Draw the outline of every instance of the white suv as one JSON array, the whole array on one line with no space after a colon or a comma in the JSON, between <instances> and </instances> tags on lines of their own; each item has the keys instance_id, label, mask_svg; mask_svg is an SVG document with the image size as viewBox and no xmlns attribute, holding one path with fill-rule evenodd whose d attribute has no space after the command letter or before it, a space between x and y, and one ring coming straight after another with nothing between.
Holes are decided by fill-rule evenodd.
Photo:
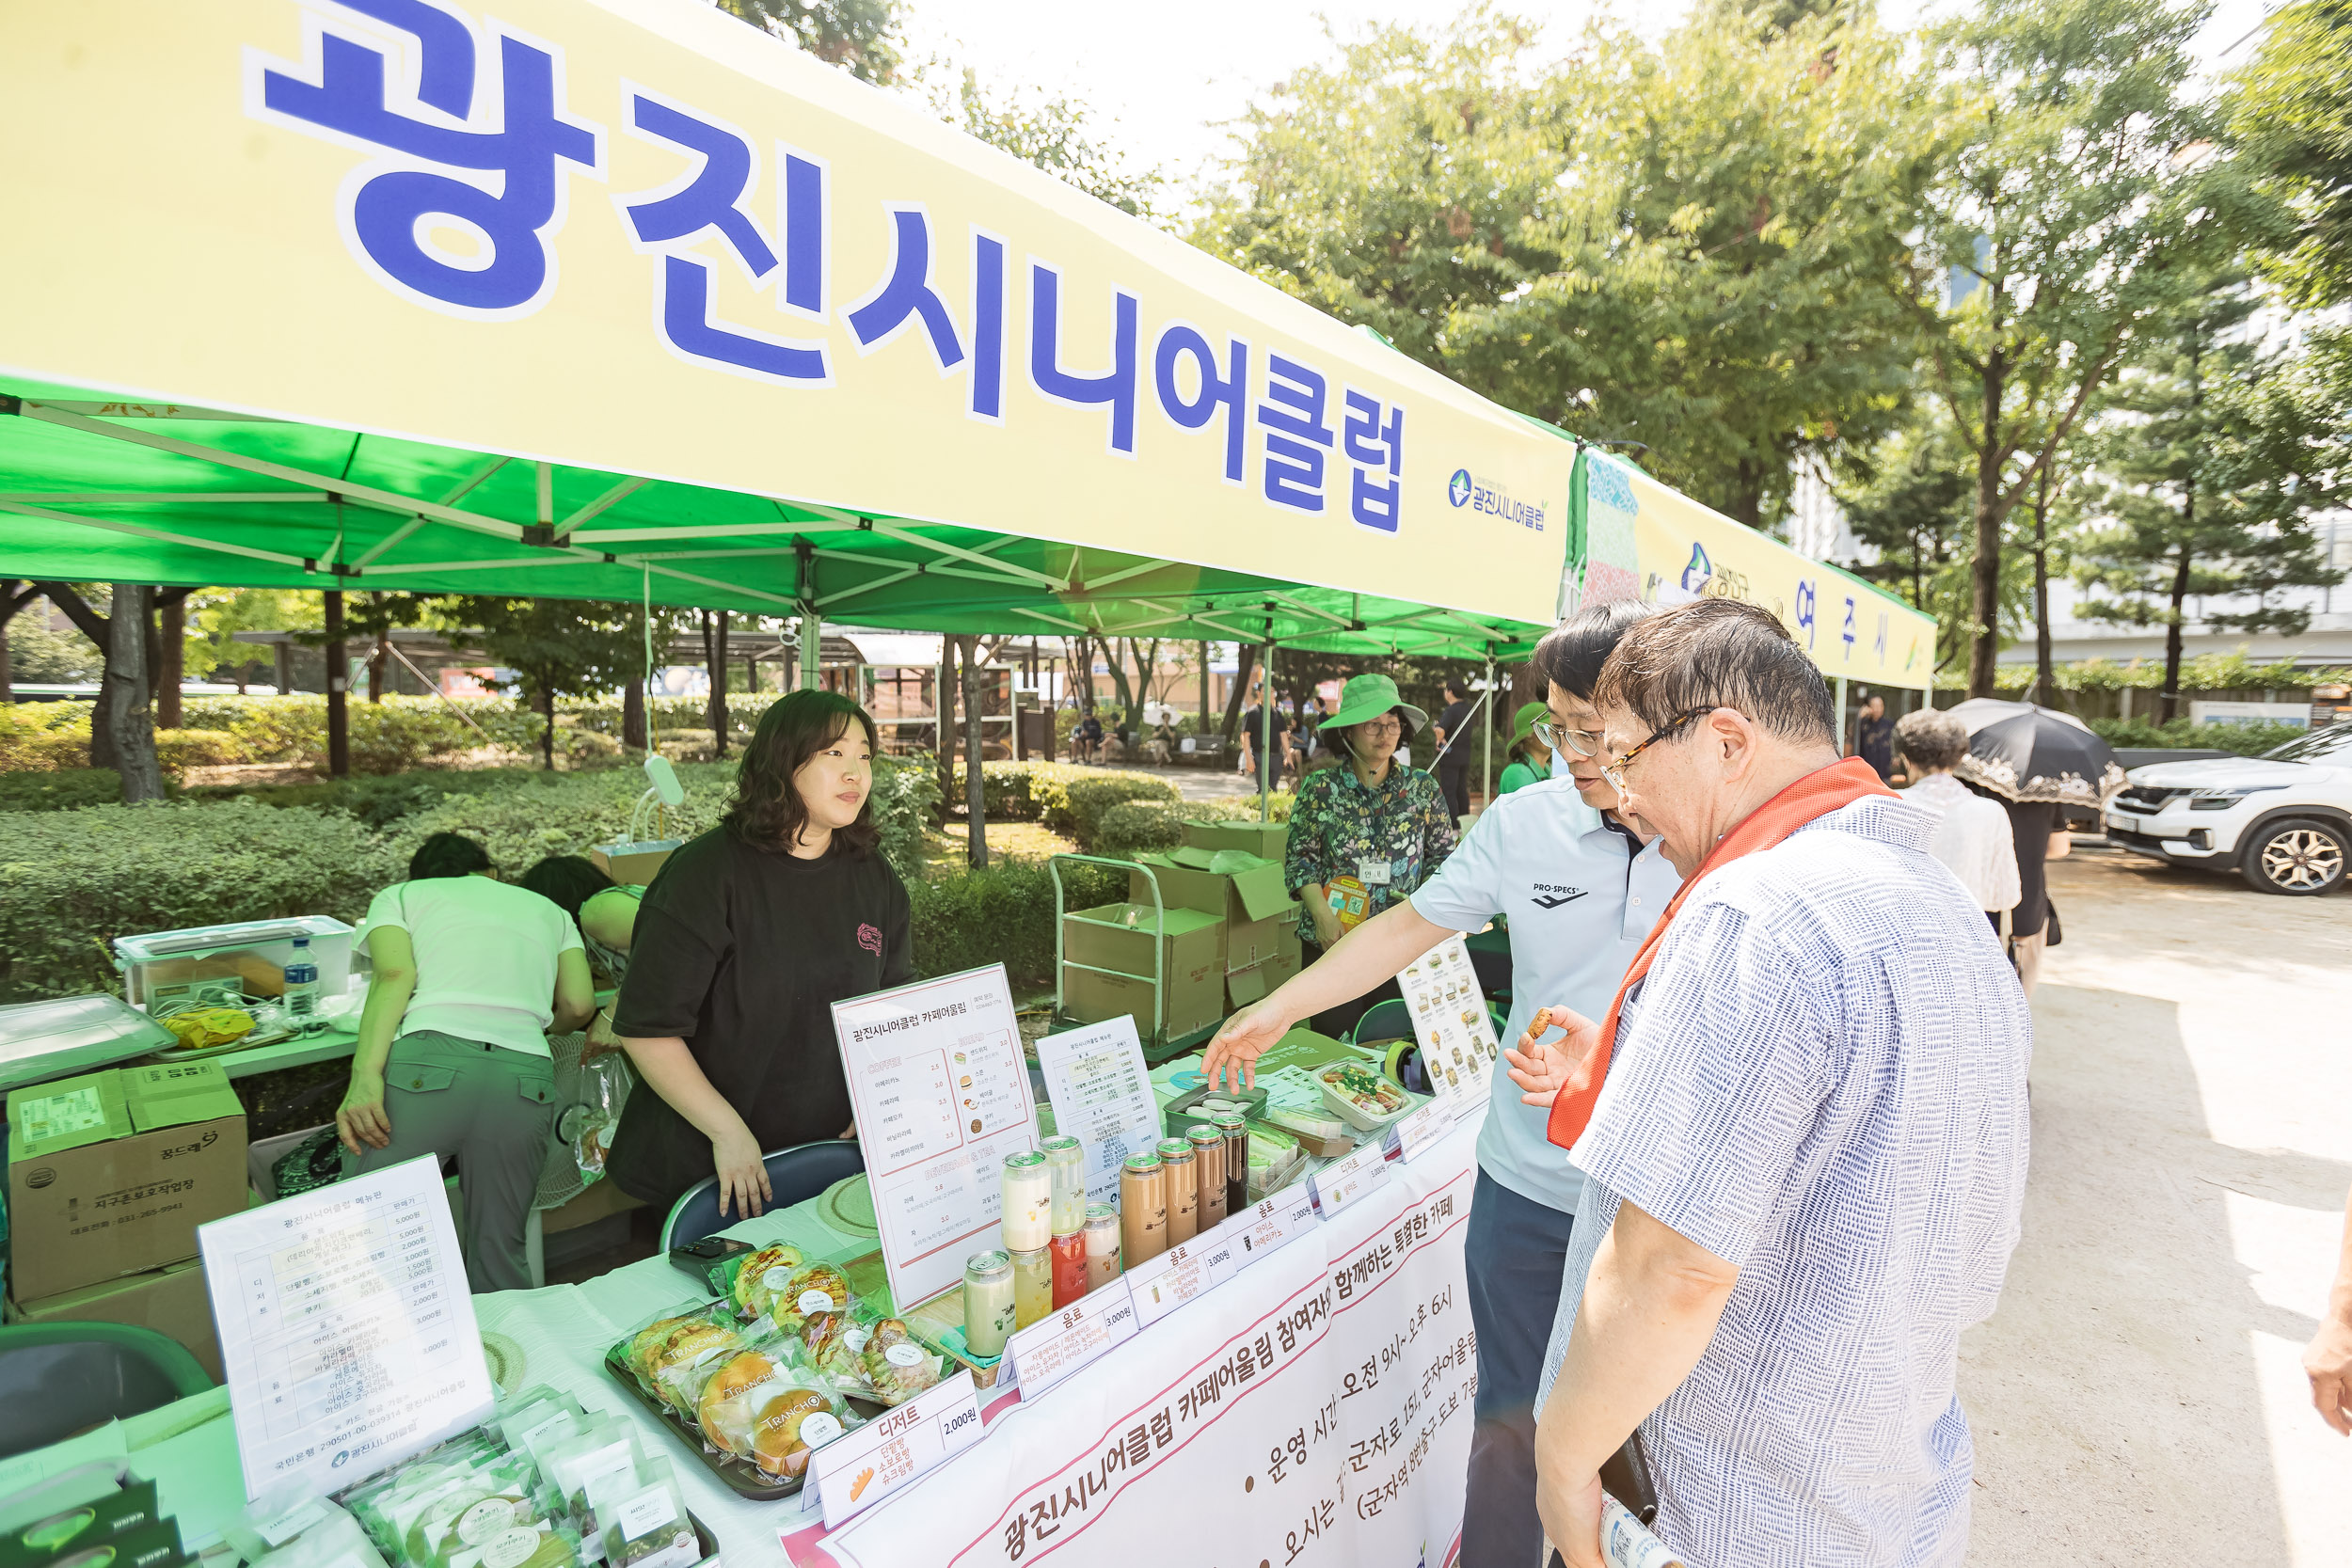
<instances>
[{"instance_id":1,"label":"white suv","mask_svg":"<svg viewBox=\"0 0 2352 1568\"><path fill-rule=\"evenodd\" d=\"M2105 812L2106 835L2117 846L2176 864L2236 871L2257 891L2286 895L2319 895L2343 885L2352 858L2352 723L2338 723L2290 740L2257 758L2220 758L2151 765L2131 770L2127 787L2110 800Z\"/></svg>"}]
</instances>

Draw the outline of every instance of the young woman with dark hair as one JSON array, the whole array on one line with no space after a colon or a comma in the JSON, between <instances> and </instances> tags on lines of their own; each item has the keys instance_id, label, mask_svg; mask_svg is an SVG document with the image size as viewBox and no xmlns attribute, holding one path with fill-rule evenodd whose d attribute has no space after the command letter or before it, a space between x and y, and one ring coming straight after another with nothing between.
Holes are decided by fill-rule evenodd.
<instances>
[{"instance_id":1,"label":"young woman with dark hair","mask_svg":"<svg viewBox=\"0 0 2352 1568\"><path fill-rule=\"evenodd\" d=\"M544 857L518 879L517 885L548 899L573 918L592 962L617 987L626 978L640 903L646 889L641 884L617 884L593 862L578 855ZM607 1011L599 1009L589 1024L587 1055L603 1054L622 1048L611 1029Z\"/></svg>"},{"instance_id":2,"label":"young woman with dark hair","mask_svg":"<svg viewBox=\"0 0 2352 1568\"><path fill-rule=\"evenodd\" d=\"M757 1215L771 1198L761 1154L803 1143L854 1134L853 1113L831 1023L831 1004L912 980L910 903L902 883L879 853L869 800L877 729L863 708L840 694L809 689L787 695L764 713L739 764L734 800L723 824L677 849L644 892L612 1025L644 1084L627 1105L607 1166L619 1189L662 1210L702 1179L718 1176L722 1214Z\"/></svg>"}]
</instances>

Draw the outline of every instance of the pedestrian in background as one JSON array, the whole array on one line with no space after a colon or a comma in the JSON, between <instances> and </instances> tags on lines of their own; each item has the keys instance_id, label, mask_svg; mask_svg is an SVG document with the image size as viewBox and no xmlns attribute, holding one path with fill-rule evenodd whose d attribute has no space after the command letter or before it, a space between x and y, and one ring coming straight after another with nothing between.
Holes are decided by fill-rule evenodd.
<instances>
[{"instance_id":1,"label":"pedestrian in background","mask_svg":"<svg viewBox=\"0 0 2352 1568\"><path fill-rule=\"evenodd\" d=\"M1465 732L1471 707L1468 687L1460 677L1450 677L1443 686L1447 701L1437 721L1434 739L1435 768L1449 813L1457 824L1469 814L1468 774L1470 759L1470 744Z\"/></svg>"},{"instance_id":2,"label":"pedestrian in background","mask_svg":"<svg viewBox=\"0 0 2352 1568\"><path fill-rule=\"evenodd\" d=\"M1883 783L1890 782L1894 772L1894 722L1886 717L1883 695L1867 693L1855 719L1852 753L1868 764Z\"/></svg>"},{"instance_id":3,"label":"pedestrian in background","mask_svg":"<svg viewBox=\"0 0 2352 1568\"><path fill-rule=\"evenodd\" d=\"M1584 1176L1536 1440L1542 1520L1570 1568L1601 1568L1599 1466L1640 1431L1660 1501L1654 1529L1686 1561L1753 1568L1875 1564L1957 1568L1967 1551L1972 1440L1955 1391L1960 1334L1992 1313L2017 1238L2026 1166L2030 1013L1973 899L1926 852L1930 828L1858 759L1840 759L1836 711L1820 673L1769 610L1712 597L1637 622L1607 662L1596 695L1621 810L1638 831L1655 832L1684 881L1600 1022L1569 1011L1563 1042L1526 1033L1507 1057L1530 1101L1550 1105L1549 1134Z\"/></svg>"},{"instance_id":4,"label":"pedestrian in background","mask_svg":"<svg viewBox=\"0 0 2352 1568\"><path fill-rule=\"evenodd\" d=\"M1536 726L1551 717L1546 703L1532 702L1522 705L1514 716L1512 742L1497 787L1498 798L1551 776L1551 751L1535 733ZM1589 690L1576 694L1581 698L1589 697Z\"/></svg>"},{"instance_id":5,"label":"pedestrian in background","mask_svg":"<svg viewBox=\"0 0 2352 1568\"><path fill-rule=\"evenodd\" d=\"M1997 934L2020 900L2021 885L2010 820L1998 804L1971 791L1951 774L1954 767L1968 752L1969 736L1964 723L1949 713L1924 709L1904 715L1896 724L1896 740L1909 774L1918 781L1902 793L1905 800L1933 814L1937 822L1928 847L1931 854L1955 875L1985 912Z\"/></svg>"}]
</instances>

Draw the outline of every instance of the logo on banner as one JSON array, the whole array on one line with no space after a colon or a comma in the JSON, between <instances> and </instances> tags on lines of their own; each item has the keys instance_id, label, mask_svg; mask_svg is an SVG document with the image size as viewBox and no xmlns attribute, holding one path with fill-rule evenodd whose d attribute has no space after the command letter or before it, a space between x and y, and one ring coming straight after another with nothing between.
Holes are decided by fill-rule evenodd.
<instances>
[{"instance_id":1,"label":"logo on banner","mask_svg":"<svg viewBox=\"0 0 2352 1568\"><path fill-rule=\"evenodd\" d=\"M1480 480L1465 467L1455 469L1448 481L1448 499L1454 508L1468 507L1534 531L1542 531L1546 525L1547 508L1541 504L1514 499L1502 486Z\"/></svg>"},{"instance_id":2,"label":"logo on banner","mask_svg":"<svg viewBox=\"0 0 2352 1568\"><path fill-rule=\"evenodd\" d=\"M1467 468L1457 468L1450 478L1448 487L1449 499L1452 505L1458 508L1468 503L1471 496L1473 487L1471 478Z\"/></svg>"}]
</instances>

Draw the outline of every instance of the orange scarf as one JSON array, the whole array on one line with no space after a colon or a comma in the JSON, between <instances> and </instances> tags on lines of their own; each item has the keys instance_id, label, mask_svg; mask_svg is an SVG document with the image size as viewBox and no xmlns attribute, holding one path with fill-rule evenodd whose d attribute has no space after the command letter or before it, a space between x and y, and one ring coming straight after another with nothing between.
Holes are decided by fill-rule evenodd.
<instances>
[{"instance_id":1,"label":"orange scarf","mask_svg":"<svg viewBox=\"0 0 2352 1568\"><path fill-rule=\"evenodd\" d=\"M1668 927L1686 898L1710 873L1745 855L1773 847L1814 819L1871 795L1897 798L1864 759L1853 756L1806 775L1782 790L1722 837L1673 897L1636 955L1602 1022L1597 1046L1572 1072L1554 1099L1548 1120L1547 1140L1564 1149L1572 1147L1590 1121L1611 1061L1621 1013L1627 996L1649 970Z\"/></svg>"}]
</instances>

